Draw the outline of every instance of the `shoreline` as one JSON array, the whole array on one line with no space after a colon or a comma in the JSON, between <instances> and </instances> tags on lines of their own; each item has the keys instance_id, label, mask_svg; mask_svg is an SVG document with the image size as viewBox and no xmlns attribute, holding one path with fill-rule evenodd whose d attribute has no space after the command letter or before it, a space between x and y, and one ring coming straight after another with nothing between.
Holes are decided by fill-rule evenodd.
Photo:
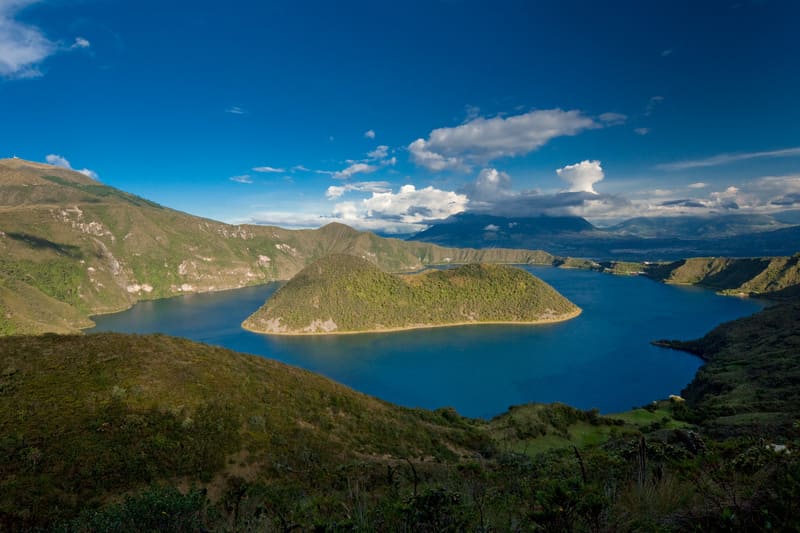
<instances>
[{"instance_id":1,"label":"shoreline","mask_svg":"<svg viewBox=\"0 0 800 533\"><path fill-rule=\"evenodd\" d=\"M241 328L247 331L261 335L280 336L323 336L369 334L390 333L423 329L430 329L452 327L474 326L487 325L518 325L516 326L550 324L564 322L575 318L582 314L583 309L579 308L576 311L553 318L541 319L533 321L478 321L458 322L439 324L426 324L378 329L347 331L335 331L326 332L322 331L308 332L297 331L293 332L271 332L259 331L249 327L242 323Z\"/></svg>"}]
</instances>

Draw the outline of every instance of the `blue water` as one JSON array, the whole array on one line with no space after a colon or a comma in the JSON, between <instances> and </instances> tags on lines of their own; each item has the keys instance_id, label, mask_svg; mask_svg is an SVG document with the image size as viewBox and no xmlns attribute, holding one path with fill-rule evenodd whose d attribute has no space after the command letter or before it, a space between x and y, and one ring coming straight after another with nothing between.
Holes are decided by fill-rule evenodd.
<instances>
[{"instance_id":1,"label":"blue water","mask_svg":"<svg viewBox=\"0 0 800 533\"><path fill-rule=\"evenodd\" d=\"M558 324L533 326L472 326L376 334L310 337L269 337L242 330L239 325L278 287L274 285L139 303L130 310L117 314L95 317L98 326L92 330L145 333L160 332L276 359L318 372L355 389L404 406L432 408L451 406L466 416L490 417L505 411L511 404L560 401L583 409L598 408L603 412L617 412L677 393L692 379L701 362L694 356L649 345L655 339L692 339L703 335L720 323L756 312L765 305L761 301L718 296L700 288L668 286L642 277L620 277L596 272L539 267L525 267L584 309L578 318Z\"/></svg>"}]
</instances>

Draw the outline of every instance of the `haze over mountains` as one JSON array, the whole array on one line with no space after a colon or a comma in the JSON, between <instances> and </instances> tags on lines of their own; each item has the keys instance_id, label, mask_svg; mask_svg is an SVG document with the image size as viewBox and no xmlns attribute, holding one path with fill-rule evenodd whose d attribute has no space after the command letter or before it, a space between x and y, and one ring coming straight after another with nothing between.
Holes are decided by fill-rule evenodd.
<instances>
[{"instance_id":1,"label":"haze over mountains","mask_svg":"<svg viewBox=\"0 0 800 533\"><path fill-rule=\"evenodd\" d=\"M609 227L596 227L582 217L504 217L466 213L458 214L408 238L450 247L459 242L461 246L480 248L492 247L542 249L557 255L592 258L598 260L673 260L686 257L715 256L749 257L754 256L789 255L798 251L800 240L800 227L796 224L793 212L787 212L785 216L745 214L741 215L654 217L637 217Z\"/></svg>"}]
</instances>

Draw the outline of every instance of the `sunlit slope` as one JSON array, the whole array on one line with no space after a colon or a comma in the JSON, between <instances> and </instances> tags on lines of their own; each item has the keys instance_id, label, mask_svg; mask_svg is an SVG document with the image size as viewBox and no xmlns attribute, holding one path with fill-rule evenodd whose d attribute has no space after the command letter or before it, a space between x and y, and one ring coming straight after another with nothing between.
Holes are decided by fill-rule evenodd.
<instances>
[{"instance_id":1,"label":"sunlit slope","mask_svg":"<svg viewBox=\"0 0 800 533\"><path fill-rule=\"evenodd\" d=\"M411 271L429 264L472 261L551 264L557 259L544 252L516 250L462 250L382 238L335 223L316 230L287 230L269 226L230 225L176 211L100 183L77 172L16 159L0 160L0 334L52 331L65 333L90 324L89 315L123 310L139 300L173 296L186 293L229 289L290 278L313 260L333 252L358 255L389 271Z\"/></svg>"},{"instance_id":2,"label":"sunlit slope","mask_svg":"<svg viewBox=\"0 0 800 533\"><path fill-rule=\"evenodd\" d=\"M646 271L648 275L669 283L702 285L727 294L766 295L773 297L787 297L800 294L797 289L800 284L800 253L790 257L744 258L693 258L666 264L649 266Z\"/></svg>"},{"instance_id":3,"label":"sunlit slope","mask_svg":"<svg viewBox=\"0 0 800 533\"><path fill-rule=\"evenodd\" d=\"M317 261L300 272L270 298L263 307L244 322L243 326L256 332L289 334L373 331L467 323L498 322L537 322L562 320L575 316L580 310L547 284L521 269L504 265L470 264L447 270L434 270L404 276L387 273L362 258L343 254L332 254Z\"/></svg>"}]
</instances>

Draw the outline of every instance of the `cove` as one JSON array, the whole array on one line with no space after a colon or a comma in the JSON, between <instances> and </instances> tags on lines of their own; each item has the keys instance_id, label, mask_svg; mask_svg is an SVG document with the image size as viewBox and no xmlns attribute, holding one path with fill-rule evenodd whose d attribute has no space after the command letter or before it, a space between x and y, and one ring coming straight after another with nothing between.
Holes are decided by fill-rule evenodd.
<instances>
[{"instance_id":1,"label":"cove","mask_svg":"<svg viewBox=\"0 0 800 533\"><path fill-rule=\"evenodd\" d=\"M279 286L274 284L217 293L189 295L163 300L141 302L121 313L94 317L97 326L87 332L163 333L267 357L317 372L365 393L408 407L438 408L450 405L465 416L490 417L505 411L509 406L529 402L563 402L582 409L597 408L606 413L623 411L679 392L693 377L702 362L692 355L651 346L652 339L697 339L721 323L759 311L766 304L761 300L719 296L702 288L665 285L643 277L623 277L589 271L543 267L523 267L550 284L584 310L580 316L567 322L534 326L492 325L413 330L393 333L303 337L269 337L240 329L240 323L261 305Z\"/></svg>"}]
</instances>

